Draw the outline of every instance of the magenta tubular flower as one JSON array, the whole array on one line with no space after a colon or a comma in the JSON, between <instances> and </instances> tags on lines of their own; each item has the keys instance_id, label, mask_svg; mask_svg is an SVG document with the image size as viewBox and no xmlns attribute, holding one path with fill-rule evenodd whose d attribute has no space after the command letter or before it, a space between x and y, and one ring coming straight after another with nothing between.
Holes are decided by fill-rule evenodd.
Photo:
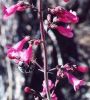
<instances>
[{"instance_id":1,"label":"magenta tubular flower","mask_svg":"<svg viewBox=\"0 0 90 100\"><path fill-rule=\"evenodd\" d=\"M11 51L14 50L17 51L21 51L24 45L30 38L31 37L27 36L26 37L13 46L12 48L7 51Z\"/></svg>"},{"instance_id":2,"label":"magenta tubular flower","mask_svg":"<svg viewBox=\"0 0 90 100\"><path fill-rule=\"evenodd\" d=\"M28 7L24 6L19 6L17 9L17 11L23 11Z\"/></svg>"},{"instance_id":3,"label":"magenta tubular flower","mask_svg":"<svg viewBox=\"0 0 90 100\"><path fill-rule=\"evenodd\" d=\"M24 63L29 64L32 58L32 45L30 44L28 48L20 52L20 61L23 61Z\"/></svg>"},{"instance_id":4,"label":"magenta tubular flower","mask_svg":"<svg viewBox=\"0 0 90 100\"><path fill-rule=\"evenodd\" d=\"M52 9L49 9L49 10L51 13L56 15L57 17L57 21L63 22L66 23L77 23L79 19L78 18L76 14L71 11L68 11L64 9L59 6Z\"/></svg>"},{"instance_id":5,"label":"magenta tubular flower","mask_svg":"<svg viewBox=\"0 0 90 100\"><path fill-rule=\"evenodd\" d=\"M71 23L76 23L80 20L79 19L75 14L74 16L73 12L65 11L65 16L69 21L70 19Z\"/></svg>"},{"instance_id":6,"label":"magenta tubular flower","mask_svg":"<svg viewBox=\"0 0 90 100\"><path fill-rule=\"evenodd\" d=\"M48 80L48 87L50 91L54 86L54 85L51 80ZM45 94L46 94L46 86L45 81L44 79L42 86L43 86L43 90L42 93Z\"/></svg>"},{"instance_id":7,"label":"magenta tubular flower","mask_svg":"<svg viewBox=\"0 0 90 100\"><path fill-rule=\"evenodd\" d=\"M21 4L22 3L17 3L17 4L10 6L12 7L6 8L3 4L3 8L2 6L4 17L3 18L4 20L8 19L9 16L15 13L17 12L15 11L22 11L26 9L27 7Z\"/></svg>"},{"instance_id":8,"label":"magenta tubular flower","mask_svg":"<svg viewBox=\"0 0 90 100\"><path fill-rule=\"evenodd\" d=\"M3 7L3 12L4 16L3 19L7 20L5 19L9 18L7 17L13 14L17 11L18 5L16 4L17 5L13 5L10 7L9 8Z\"/></svg>"},{"instance_id":9,"label":"magenta tubular flower","mask_svg":"<svg viewBox=\"0 0 90 100\"><path fill-rule=\"evenodd\" d=\"M7 56L11 59L19 59L19 52L13 51L9 52L8 51Z\"/></svg>"},{"instance_id":10,"label":"magenta tubular flower","mask_svg":"<svg viewBox=\"0 0 90 100\"><path fill-rule=\"evenodd\" d=\"M79 19L78 18L77 16L68 11L64 10L62 12L58 13L57 14L57 15L59 19L58 20L62 22L69 23L77 23Z\"/></svg>"},{"instance_id":11,"label":"magenta tubular flower","mask_svg":"<svg viewBox=\"0 0 90 100\"><path fill-rule=\"evenodd\" d=\"M51 96L51 100L58 100L56 94L54 94Z\"/></svg>"},{"instance_id":12,"label":"magenta tubular flower","mask_svg":"<svg viewBox=\"0 0 90 100\"><path fill-rule=\"evenodd\" d=\"M71 0L64 0L64 2L69 2Z\"/></svg>"},{"instance_id":13,"label":"magenta tubular flower","mask_svg":"<svg viewBox=\"0 0 90 100\"><path fill-rule=\"evenodd\" d=\"M77 70L83 73L90 71L88 70L90 69L86 66L79 66L78 65Z\"/></svg>"},{"instance_id":14,"label":"magenta tubular flower","mask_svg":"<svg viewBox=\"0 0 90 100\"><path fill-rule=\"evenodd\" d=\"M27 36L25 38L20 41L12 47L7 51L7 55L10 59L14 59L18 57L19 57L19 53L23 48L24 44L31 38Z\"/></svg>"},{"instance_id":15,"label":"magenta tubular flower","mask_svg":"<svg viewBox=\"0 0 90 100\"><path fill-rule=\"evenodd\" d=\"M71 74L67 73L69 72L64 72L65 75L68 79L71 84L72 84L75 91L79 89L80 86L85 85L85 81L77 79L76 77Z\"/></svg>"},{"instance_id":16,"label":"magenta tubular flower","mask_svg":"<svg viewBox=\"0 0 90 100\"><path fill-rule=\"evenodd\" d=\"M73 37L73 33L71 29L70 28L66 28L62 26L56 26L52 28L55 29L62 35L68 38L72 38Z\"/></svg>"}]
</instances>

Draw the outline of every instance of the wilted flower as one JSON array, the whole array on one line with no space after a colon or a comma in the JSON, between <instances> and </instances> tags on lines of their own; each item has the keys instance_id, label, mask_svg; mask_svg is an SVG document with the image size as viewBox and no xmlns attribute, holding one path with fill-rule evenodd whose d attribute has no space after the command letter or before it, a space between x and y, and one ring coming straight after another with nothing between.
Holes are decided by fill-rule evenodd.
<instances>
[{"instance_id":1,"label":"wilted flower","mask_svg":"<svg viewBox=\"0 0 90 100\"><path fill-rule=\"evenodd\" d=\"M72 84L75 91L79 89L80 86L85 85L85 81L77 79L76 77L71 74L67 73L69 72L64 72L65 75L68 79L71 84Z\"/></svg>"}]
</instances>

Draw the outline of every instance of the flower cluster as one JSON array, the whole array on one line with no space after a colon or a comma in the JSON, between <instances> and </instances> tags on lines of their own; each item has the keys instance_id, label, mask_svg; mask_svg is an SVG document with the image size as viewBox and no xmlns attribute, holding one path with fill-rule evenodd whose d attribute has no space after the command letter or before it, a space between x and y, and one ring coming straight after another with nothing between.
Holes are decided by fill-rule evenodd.
<instances>
[{"instance_id":1,"label":"flower cluster","mask_svg":"<svg viewBox=\"0 0 90 100\"><path fill-rule=\"evenodd\" d=\"M63 78L64 76L68 78L69 83L72 84L75 91L79 89L80 86L85 85L85 81L84 80L80 80L75 77L74 75L71 74L72 71L74 71L74 69L78 70L78 68L76 66L71 66L69 64L65 64L64 66L59 66L59 67L57 67L57 80L59 80L60 79L60 77ZM80 69L80 68L79 69Z\"/></svg>"},{"instance_id":2,"label":"flower cluster","mask_svg":"<svg viewBox=\"0 0 90 100\"><path fill-rule=\"evenodd\" d=\"M50 14L47 15L47 20L48 28L57 30L59 33L68 38L72 38L73 36L73 34L72 29L70 25L73 23L73 24L77 23L79 19L78 18L76 14L76 12L72 11L73 10L68 11L63 8L59 6L58 7L52 8L48 8L48 10ZM51 18L51 17L54 16L53 18L53 22ZM56 24L59 23L59 25Z\"/></svg>"},{"instance_id":3,"label":"flower cluster","mask_svg":"<svg viewBox=\"0 0 90 100\"><path fill-rule=\"evenodd\" d=\"M57 97L55 93L55 89L57 85L60 80L60 79L65 77L68 78L69 83L72 84L75 91L78 90L81 85L85 85L85 82L86 81L77 79L73 74L72 76L72 72L75 70L82 72L87 72L88 70L85 66L85 68L80 67L82 66L76 67L75 65L71 66L68 64L63 65L59 66L59 65L54 69L57 70L56 77L55 85L51 80L50 81L47 77L49 75L47 75L51 70L46 70L44 69L48 69L47 66L46 55L47 55L45 42L43 28L43 19L42 8L38 9L40 10L40 9L42 10L38 12L40 16L41 32L41 39L36 39L30 40L32 39L28 36L25 37L20 41L10 48L7 52L7 56L11 59L14 60L21 68L23 65L23 70L25 70L21 72L25 72L26 70L25 71L26 66L28 71L28 69L31 61L33 64L33 62L39 67L42 72L44 72L44 78L47 78L47 79L43 81L43 85L42 83L43 88L41 93L39 93L32 89L28 87L25 88L24 91L29 94L30 93L32 93L35 97L36 98L40 98L40 100L44 100L45 99L49 100L48 98L49 92L50 90L50 94L51 100L57 100ZM48 29L52 29L56 30L62 35L68 38L72 38L73 36L73 31L71 27L71 24L75 24L78 23L79 20L76 14L76 12L72 11L73 10L68 11L63 8L60 6L52 8L48 8L48 13L46 23L48 27ZM31 7L31 5L23 1L19 1L19 2L15 4L8 8L3 4L2 7L4 16L3 17L5 20L10 16L18 11L24 11L26 9ZM37 45L36 46L40 44L42 41L43 50L45 54L44 55L44 63L42 68L38 63L33 60L33 51L34 53L33 46ZM28 47L24 49L24 47L27 42L29 45ZM70 0L65 0L63 1L67 2ZM41 3L39 6L41 7ZM21 63L21 67L20 65ZM46 76L45 74L46 72ZM32 68L33 70L33 67ZM47 68L44 68L45 67ZM47 83L49 84L46 84Z\"/></svg>"}]
</instances>

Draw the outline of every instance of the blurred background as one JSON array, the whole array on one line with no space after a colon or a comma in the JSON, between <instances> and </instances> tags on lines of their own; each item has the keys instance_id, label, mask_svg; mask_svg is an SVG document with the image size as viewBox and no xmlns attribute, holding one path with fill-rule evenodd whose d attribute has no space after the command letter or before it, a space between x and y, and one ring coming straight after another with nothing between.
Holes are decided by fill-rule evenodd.
<instances>
[{"instance_id":1,"label":"blurred background","mask_svg":"<svg viewBox=\"0 0 90 100\"><path fill-rule=\"evenodd\" d=\"M23 90L25 86L28 86L33 88L38 91L42 91L42 88L43 74L42 72L38 72L36 68L33 72L33 70L28 74L22 73L18 70L17 65L12 62L6 57L8 48L9 48L14 44L21 40L21 39L27 35L29 35L35 38L40 38L39 24L39 20L37 17L38 13L29 9L23 12L18 12L10 17L8 21L3 20L3 18L2 9L0 5L0 100L34 100L31 96L24 93ZM47 9L47 7L51 7L60 6L64 7L68 10L71 10L76 11L79 18L79 22L77 24L73 25L72 24L74 34L74 38L69 39L59 34L55 31L49 30L47 35L46 33L46 42L48 54L48 65L50 68L54 68L55 66L59 64L59 65L67 63L72 63L85 67L90 67L90 0L70 0L70 2L66 3L62 0L43 0L44 20L46 19ZM89 71L85 73L77 72L73 73L80 79L84 79L88 84L87 86L84 86L80 88L76 93L73 88L70 84L69 84L67 79L62 79L58 85L57 91L56 91L59 98L58 100L90 100L90 71ZM37 62L42 66L42 56L41 49L42 48L38 47L35 52L35 57L37 58ZM3 0L4 4L8 7L18 2L18 0ZM31 0L34 5L37 6L38 2L38 0ZM49 78L55 81L54 75L49 75ZM33 66L35 65L30 65Z\"/></svg>"}]
</instances>

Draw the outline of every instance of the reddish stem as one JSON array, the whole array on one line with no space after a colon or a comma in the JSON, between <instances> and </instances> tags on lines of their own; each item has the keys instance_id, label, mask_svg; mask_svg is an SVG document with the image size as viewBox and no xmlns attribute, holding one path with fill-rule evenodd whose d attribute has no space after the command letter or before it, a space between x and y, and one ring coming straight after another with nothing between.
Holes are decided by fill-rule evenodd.
<instances>
[{"instance_id":1,"label":"reddish stem","mask_svg":"<svg viewBox=\"0 0 90 100\"><path fill-rule=\"evenodd\" d=\"M40 22L40 28L41 36L41 40L45 42L42 42L42 46L44 55L43 59L44 65L44 79L46 84L47 96L47 100L51 100L50 96L50 92L48 86L48 78L47 65L47 54L45 40L45 35L43 25L43 18L42 5L42 0L39 0L39 8Z\"/></svg>"}]
</instances>

